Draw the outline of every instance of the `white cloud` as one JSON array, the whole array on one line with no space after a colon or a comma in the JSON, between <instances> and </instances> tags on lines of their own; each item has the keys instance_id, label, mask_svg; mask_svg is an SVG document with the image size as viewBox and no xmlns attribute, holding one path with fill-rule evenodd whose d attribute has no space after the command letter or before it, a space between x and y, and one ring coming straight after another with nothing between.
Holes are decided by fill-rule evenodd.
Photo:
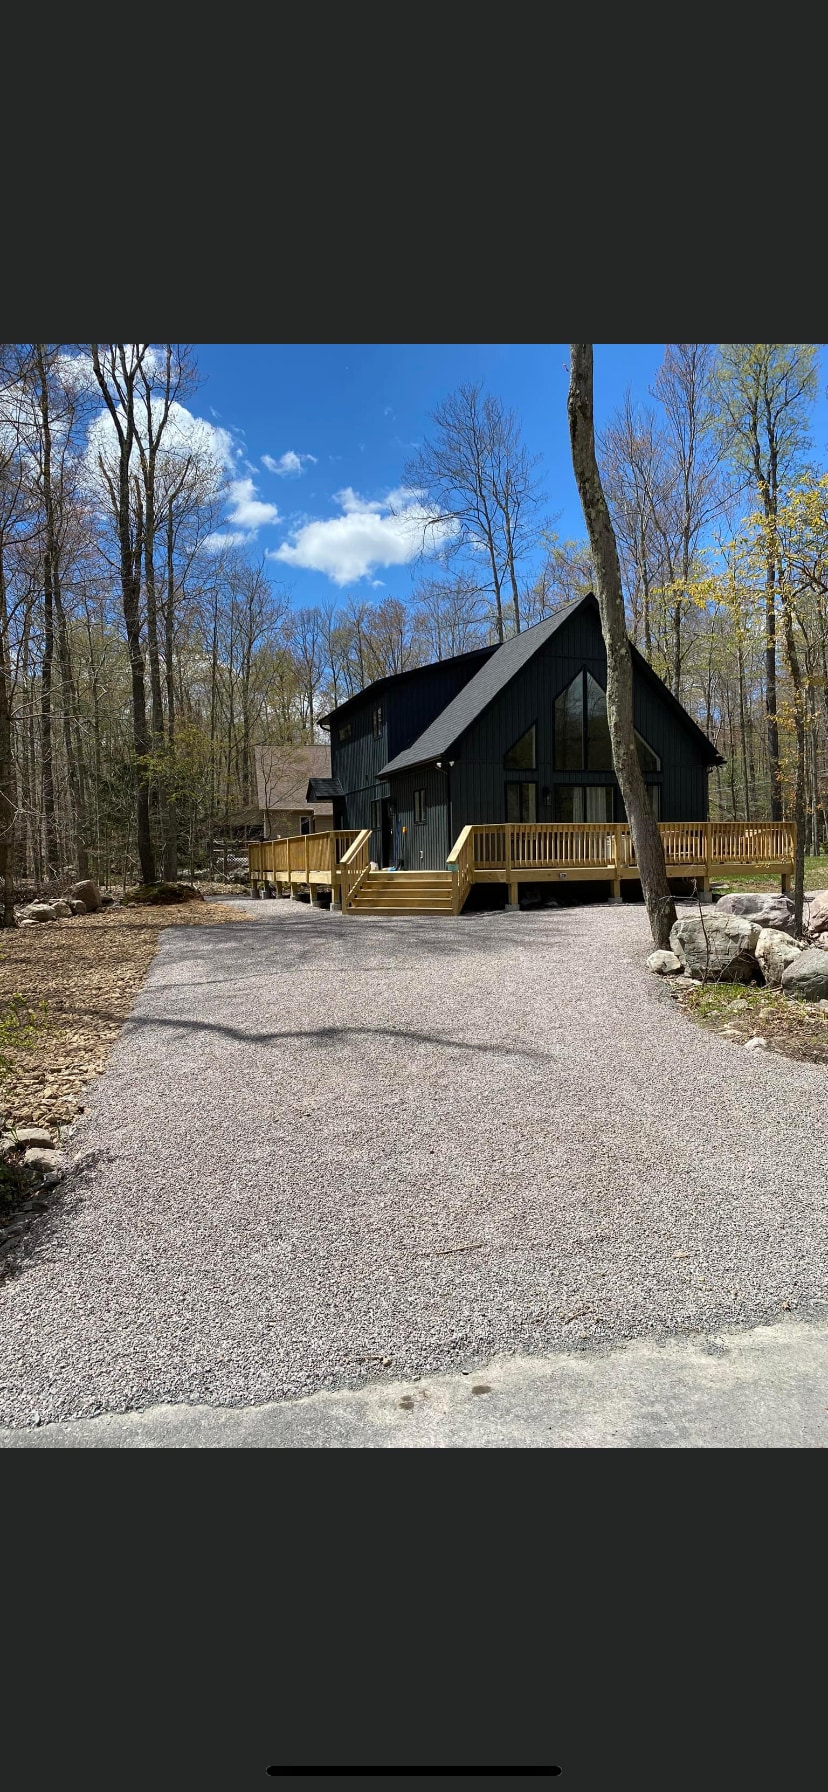
<instances>
[{"instance_id":1,"label":"white cloud","mask_svg":"<svg viewBox=\"0 0 828 1792\"><path fill-rule=\"evenodd\" d=\"M229 495L231 507L227 520L247 531L256 531L260 526L276 523L279 519L279 512L277 506L261 501L257 496L254 482L252 478L231 481Z\"/></svg>"},{"instance_id":2,"label":"white cloud","mask_svg":"<svg viewBox=\"0 0 828 1792\"><path fill-rule=\"evenodd\" d=\"M282 477L294 476L299 477L304 471L304 463L317 464L317 457L307 453L298 454L292 450L288 450L277 460L268 454L262 455L262 463L268 471Z\"/></svg>"},{"instance_id":3,"label":"white cloud","mask_svg":"<svg viewBox=\"0 0 828 1792\"><path fill-rule=\"evenodd\" d=\"M239 451L230 431L195 415L182 405L173 402L162 443L165 455L184 457L191 452L211 470L216 487L234 469ZM92 478L96 481L99 455L110 465L117 460L117 443L115 429L109 412L103 409L90 425L87 438L86 463ZM136 420L139 428L141 423L141 405L136 405ZM159 400L153 403L154 411L161 409Z\"/></svg>"},{"instance_id":4,"label":"white cloud","mask_svg":"<svg viewBox=\"0 0 828 1792\"><path fill-rule=\"evenodd\" d=\"M309 521L292 530L289 538L268 556L288 564L323 573L339 586L373 575L378 568L411 563L422 549L429 516L419 494L399 487L380 500L368 500L348 487L334 495L343 515L329 519ZM428 530L426 538L435 548L444 544L453 532L453 527L441 525Z\"/></svg>"},{"instance_id":5,"label":"white cloud","mask_svg":"<svg viewBox=\"0 0 828 1792\"><path fill-rule=\"evenodd\" d=\"M216 554L225 549L246 544L250 538L248 534L243 531L216 531L204 538L203 547L206 552Z\"/></svg>"}]
</instances>

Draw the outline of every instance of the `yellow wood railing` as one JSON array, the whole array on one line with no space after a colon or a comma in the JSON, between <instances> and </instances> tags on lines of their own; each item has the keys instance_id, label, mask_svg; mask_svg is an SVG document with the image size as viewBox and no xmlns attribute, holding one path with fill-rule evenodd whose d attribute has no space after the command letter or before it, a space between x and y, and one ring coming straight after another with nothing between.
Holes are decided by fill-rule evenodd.
<instances>
[{"instance_id":1,"label":"yellow wood railing","mask_svg":"<svg viewBox=\"0 0 828 1792\"><path fill-rule=\"evenodd\" d=\"M282 837L274 840L248 842L248 862L251 882L316 882L336 884L336 873L339 860L358 837L357 830L333 830L325 832Z\"/></svg>"},{"instance_id":2,"label":"yellow wood railing","mask_svg":"<svg viewBox=\"0 0 828 1792\"><path fill-rule=\"evenodd\" d=\"M464 829L451 855L449 865L456 863L461 840L473 872L493 870L508 874L559 866L621 873L635 869L636 859L629 824L587 823L511 824L477 825ZM706 869L711 867L769 865L787 870L793 866L796 832L794 823L667 822L659 824L667 866Z\"/></svg>"},{"instance_id":3,"label":"yellow wood railing","mask_svg":"<svg viewBox=\"0 0 828 1792\"><path fill-rule=\"evenodd\" d=\"M464 904L473 880L474 864L474 827L466 826L461 832L451 851L446 867L452 872L452 906L454 914L459 914Z\"/></svg>"},{"instance_id":4,"label":"yellow wood railing","mask_svg":"<svg viewBox=\"0 0 828 1792\"><path fill-rule=\"evenodd\" d=\"M365 828L357 834L337 865L336 870L340 891L340 898L343 915L351 912L353 897L370 869L370 856L371 830Z\"/></svg>"}]
</instances>

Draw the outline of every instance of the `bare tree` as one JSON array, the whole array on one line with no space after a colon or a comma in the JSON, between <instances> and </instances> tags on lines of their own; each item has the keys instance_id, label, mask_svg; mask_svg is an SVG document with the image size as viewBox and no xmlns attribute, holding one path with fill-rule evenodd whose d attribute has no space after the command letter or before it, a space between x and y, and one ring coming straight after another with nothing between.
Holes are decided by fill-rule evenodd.
<instances>
[{"instance_id":1,"label":"bare tree","mask_svg":"<svg viewBox=\"0 0 828 1792\"><path fill-rule=\"evenodd\" d=\"M150 736L146 708L145 667L141 627L141 570L143 547L143 505L131 465L136 439L136 387L148 350L147 344L90 344L93 370L113 425L117 442L116 465L111 469L101 454L98 464L110 497L119 546L121 590L130 661L133 740L136 765L136 835L142 882L149 885L157 880L150 822L149 775Z\"/></svg>"},{"instance_id":2,"label":"bare tree","mask_svg":"<svg viewBox=\"0 0 828 1792\"><path fill-rule=\"evenodd\" d=\"M617 547L596 458L593 405L593 353L592 344L570 344L571 359L568 410L573 466L590 542L607 660L606 704L614 767L626 808L655 946L666 947L676 918L675 905L667 879L662 839L648 799L635 745L632 668Z\"/></svg>"},{"instance_id":3,"label":"bare tree","mask_svg":"<svg viewBox=\"0 0 828 1792\"><path fill-rule=\"evenodd\" d=\"M536 471L539 458L530 456L522 443L519 424L513 411L507 412L498 398L484 394L481 382L461 384L433 413L434 434L406 464L404 475L406 487L421 494L426 517L423 527L423 553L445 560L461 553L478 572L493 601L497 641L505 640L504 585L511 589L514 629L521 631L518 572L522 559L538 539L540 495Z\"/></svg>"}]
</instances>

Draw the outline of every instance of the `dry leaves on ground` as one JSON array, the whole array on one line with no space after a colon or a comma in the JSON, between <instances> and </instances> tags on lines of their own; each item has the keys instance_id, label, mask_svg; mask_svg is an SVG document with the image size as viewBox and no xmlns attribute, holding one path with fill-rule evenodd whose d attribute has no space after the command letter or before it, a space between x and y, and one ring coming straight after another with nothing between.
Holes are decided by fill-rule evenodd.
<instances>
[{"instance_id":1,"label":"dry leaves on ground","mask_svg":"<svg viewBox=\"0 0 828 1792\"><path fill-rule=\"evenodd\" d=\"M221 925L246 919L244 911L229 904L187 904L181 907L117 909L0 933L0 1016L6 1016L18 994L37 1018L41 1003L47 1006L34 1046L19 1048L6 1041L1 1050L9 1071L0 1078L0 1111L7 1127L38 1123L54 1131L69 1124L83 1108L85 1087L101 1070L156 954L161 930L171 925Z\"/></svg>"},{"instance_id":2,"label":"dry leaves on ground","mask_svg":"<svg viewBox=\"0 0 828 1792\"><path fill-rule=\"evenodd\" d=\"M758 1036L766 1040L768 1049L797 1060L828 1065L828 1015L815 1004L787 997L778 989L720 983L684 991L674 990L680 1006L698 1023L743 1047L751 1037Z\"/></svg>"}]
</instances>

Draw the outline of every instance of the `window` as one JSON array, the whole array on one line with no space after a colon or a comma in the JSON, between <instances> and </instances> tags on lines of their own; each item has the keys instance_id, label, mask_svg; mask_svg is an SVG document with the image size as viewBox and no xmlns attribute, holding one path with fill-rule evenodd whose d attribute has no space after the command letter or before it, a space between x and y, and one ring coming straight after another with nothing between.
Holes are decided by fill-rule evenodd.
<instances>
[{"instance_id":1,"label":"window","mask_svg":"<svg viewBox=\"0 0 828 1792\"><path fill-rule=\"evenodd\" d=\"M416 789L414 792L414 820L415 824L421 824L425 823L426 817L426 789Z\"/></svg>"},{"instance_id":2,"label":"window","mask_svg":"<svg viewBox=\"0 0 828 1792\"><path fill-rule=\"evenodd\" d=\"M661 763L660 759L644 739L635 730L635 739L639 761L643 773L661 771Z\"/></svg>"},{"instance_id":3,"label":"window","mask_svg":"<svg viewBox=\"0 0 828 1792\"><path fill-rule=\"evenodd\" d=\"M612 823L614 815L614 786L593 786L557 785L555 789L555 820L561 822L605 822Z\"/></svg>"},{"instance_id":4,"label":"window","mask_svg":"<svg viewBox=\"0 0 828 1792\"><path fill-rule=\"evenodd\" d=\"M537 784L533 782L507 782L505 787L506 797L506 822L525 822L534 823L537 819Z\"/></svg>"},{"instance_id":5,"label":"window","mask_svg":"<svg viewBox=\"0 0 828 1792\"><path fill-rule=\"evenodd\" d=\"M383 710L381 704L374 707L372 714L373 728L373 732L374 738L378 738L382 735L383 721Z\"/></svg>"},{"instance_id":6,"label":"window","mask_svg":"<svg viewBox=\"0 0 828 1792\"><path fill-rule=\"evenodd\" d=\"M589 770L613 770L611 743L607 716L605 692L587 670L586 678L587 710L587 748L586 764Z\"/></svg>"},{"instance_id":7,"label":"window","mask_svg":"<svg viewBox=\"0 0 828 1792\"><path fill-rule=\"evenodd\" d=\"M555 702L555 764L561 770L613 771L613 764L605 692L588 670L580 671ZM661 760L643 738L634 730L639 762L643 773L661 771Z\"/></svg>"},{"instance_id":8,"label":"window","mask_svg":"<svg viewBox=\"0 0 828 1792\"><path fill-rule=\"evenodd\" d=\"M340 744L344 743L351 738L352 728L352 723L349 721L339 727L338 734L338 740Z\"/></svg>"},{"instance_id":9,"label":"window","mask_svg":"<svg viewBox=\"0 0 828 1792\"><path fill-rule=\"evenodd\" d=\"M300 833L304 835L311 833L311 818L303 815L300 819Z\"/></svg>"},{"instance_id":10,"label":"window","mask_svg":"<svg viewBox=\"0 0 828 1792\"><path fill-rule=\"evenodd\" d=\"M536 726L534 723L514 744L507 752L504 757L504 765L506 769L517 769L524 770L535 769L536 763Z\"/></svg>"},{"instance_id":11,"label":"window","mask_svg":"<svg viewBox=\"0 0 828 1792\"><path fill-rule=\"evenodd\" d=\"M581 770L584 766L583 735L583 673L579 672L566 689L557 699L555 705L555 762L558 769L567 770Z\"/></svg>"},{"instance_id":12,"label":"window","mask_svg":"<svg viewBox=\"0 0 828 1792\"><path fill-rule=\"evenodd\" d=\"M371 826L374 833L379 835L381 831L382 816L381 803L381 799L373 799L371 802Z\"/></svg>"}]
</instances>

